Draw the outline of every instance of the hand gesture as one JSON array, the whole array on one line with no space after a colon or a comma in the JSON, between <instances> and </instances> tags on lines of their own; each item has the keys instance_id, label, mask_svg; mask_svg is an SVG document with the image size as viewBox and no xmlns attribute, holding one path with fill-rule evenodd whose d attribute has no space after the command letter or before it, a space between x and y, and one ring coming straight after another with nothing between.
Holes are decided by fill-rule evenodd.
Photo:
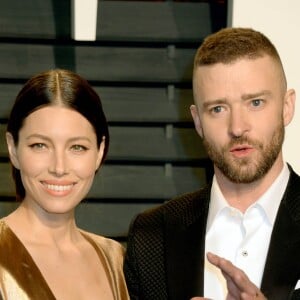
<instances>
[{"instance_id":1,"label":"hand gesture","mask_svg":"<svg viewBox=\"0 0 300 300\"><path fill-rule=\"evenodd\" d=\"M255 284L252 283L244 272L240 269L235 266L229 261L216 255L211 253L207 253L207 258L209 262L220 269L222 273L226 280L228 292L226 300L267 300L262 293ZM210 299L202 297L194 297L189 300L210 300Z\"/></svg>"}]
</instances>

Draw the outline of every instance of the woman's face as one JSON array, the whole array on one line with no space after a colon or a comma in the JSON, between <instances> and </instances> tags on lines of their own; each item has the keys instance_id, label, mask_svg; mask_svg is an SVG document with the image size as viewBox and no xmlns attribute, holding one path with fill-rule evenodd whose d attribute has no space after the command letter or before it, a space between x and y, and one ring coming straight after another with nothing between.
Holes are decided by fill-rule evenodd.
<instances>
[{"instance_id":1,"label":"woman's face","mask_svg":"<svg viewBox=\"0 0 300 300\"><path fill-rule=\"evenodd\" d=\"M103 154L104 144L104 140L98 149L97 145L97 140L95 132L91 124L80 114L74 110L60 106L49 106L37 110L29 115L25 120L24 124L19 133L19 141L17 147L14 143L11 135L7 133L7 139L11 160L14 166L20 170L22 180L26 193L24 201L38 211L61 214L73 211L74 207L86 196L92 184L96 171L100 165Z\"/></svg>"}]
</instances>

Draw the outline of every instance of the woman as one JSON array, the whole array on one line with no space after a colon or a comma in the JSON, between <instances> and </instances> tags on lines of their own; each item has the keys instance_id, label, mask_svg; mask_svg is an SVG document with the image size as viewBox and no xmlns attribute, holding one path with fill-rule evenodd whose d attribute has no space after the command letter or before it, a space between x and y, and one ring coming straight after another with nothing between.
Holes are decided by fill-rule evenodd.
<instances>
[{"instance_id":1,"label":"woman","mask_svg":"<svg viewBox=\"0 0 300 300\"><path fill-rule=\"evenodd\" d=\"M0 291L3 299L73 299L129 299L123 275L123 247L115 241L78 229L74 217L74 209L87 194L92 184L95 174L106 156L109 143L108 127L99 97L87 82L75 73L65 70L51 70L32 77L21 90L17 97L8 122L6 137L16 188L17 199L21 201L18 208L0 221Z\"/></svg>"}]
</instances>

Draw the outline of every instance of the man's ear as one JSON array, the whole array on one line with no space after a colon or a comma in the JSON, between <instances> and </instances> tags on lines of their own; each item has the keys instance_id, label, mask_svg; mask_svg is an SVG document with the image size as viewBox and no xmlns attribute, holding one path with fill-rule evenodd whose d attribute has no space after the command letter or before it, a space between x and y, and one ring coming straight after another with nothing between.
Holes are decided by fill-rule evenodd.
<instances>
[{"instance_id":1,"label":"man's ear","mask_svg":"<svg viewBox=\"0 0 300 300\"><path fill-rule=\"evenodd\" d=\"M98 152L97 160L96 163L96 167L95 171L97 171L99 168L102 162L103 157L104 153L105 145L106 140L105 142L105 137L103 136Z\"/></svg>"},{"instance_id":2,"label":"man's ear","mask_svg":"<svg viewBox=\"0 0 300 300\"><path fill-rule=\"evenodd\" d=\"M6 135L6 140L8 148L9 155L11 162L15 168L19 169L19 162L17 154L17 149L15 144L14 139L11 133L7 132Z\"/></svg>"},{"instance_id":3,"label":"man's ear","mask_svg":"<svg viewBox=\"0 0 300 300\"><path fill-rule=\"evenodd\" d=\"M203 132L201 122L199 115L198 108L197 110L196 104L195 106L194 104L190 106L190 110L194 123L194 125L196 130L199 135L199 136L203 137Z\"/></svg>"},{"instance_id":4,"label":"man's ear","mask_svg":"<svg viewBox=\"0 0 300 300\"><path fill-rule=\"evenodd\" d=\"M291 89L287 91L284 98L283 115L284 125L286 126L290 123L293 118L295 110L296 93L294 89Z\"/></svg>"}]
</instances>

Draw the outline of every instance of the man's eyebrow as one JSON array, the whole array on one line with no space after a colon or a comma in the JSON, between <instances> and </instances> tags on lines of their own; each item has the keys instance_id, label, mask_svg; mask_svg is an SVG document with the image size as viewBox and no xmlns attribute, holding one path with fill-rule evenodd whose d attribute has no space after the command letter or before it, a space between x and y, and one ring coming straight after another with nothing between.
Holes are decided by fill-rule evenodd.
<instances>
[{"instance_id":1,"label":"man's eyebrow","mask_svg":"<svg viewBox=\"0 0 300 300\"><path fill-rule=\"evenodd\" d=\"M221 99L207 100L202 103L202 107L205 108L212 106L215 106L228 103L227 99L225 98L219 98Z\"/></svg>"},{"instance_id":2,"label":"man's eyebrow","mask_svg":"<svg viewBox=\"0 0 300 300\"><path fill-rule=\"evenodd\" d=\"M244 94L242 95L242 99L245 100L251 99L258 98L262 96L270 96L272 94L271 91L267 90L262 90L264 91L260 91L256 93L250 93Z\"/></svg>"},{"instance_id":3,"label":"man's eyebrow","mask_svg":"<svg viewBox=\"0 0 300 300\"><path fill-rule=\"evenodd\" d=\"M242 100L245 100L257 98L264 96L269 96L273 93L271 91L267 90L263 90L258 92L252 93L248 93L244 94L241 96ZM217 99L206 100L202 103L202 107L205 109L211 106L215 106L225 104L229 103L227 102L229 101L225 98L221 98Z\"/></svg>"}]
</instances>

